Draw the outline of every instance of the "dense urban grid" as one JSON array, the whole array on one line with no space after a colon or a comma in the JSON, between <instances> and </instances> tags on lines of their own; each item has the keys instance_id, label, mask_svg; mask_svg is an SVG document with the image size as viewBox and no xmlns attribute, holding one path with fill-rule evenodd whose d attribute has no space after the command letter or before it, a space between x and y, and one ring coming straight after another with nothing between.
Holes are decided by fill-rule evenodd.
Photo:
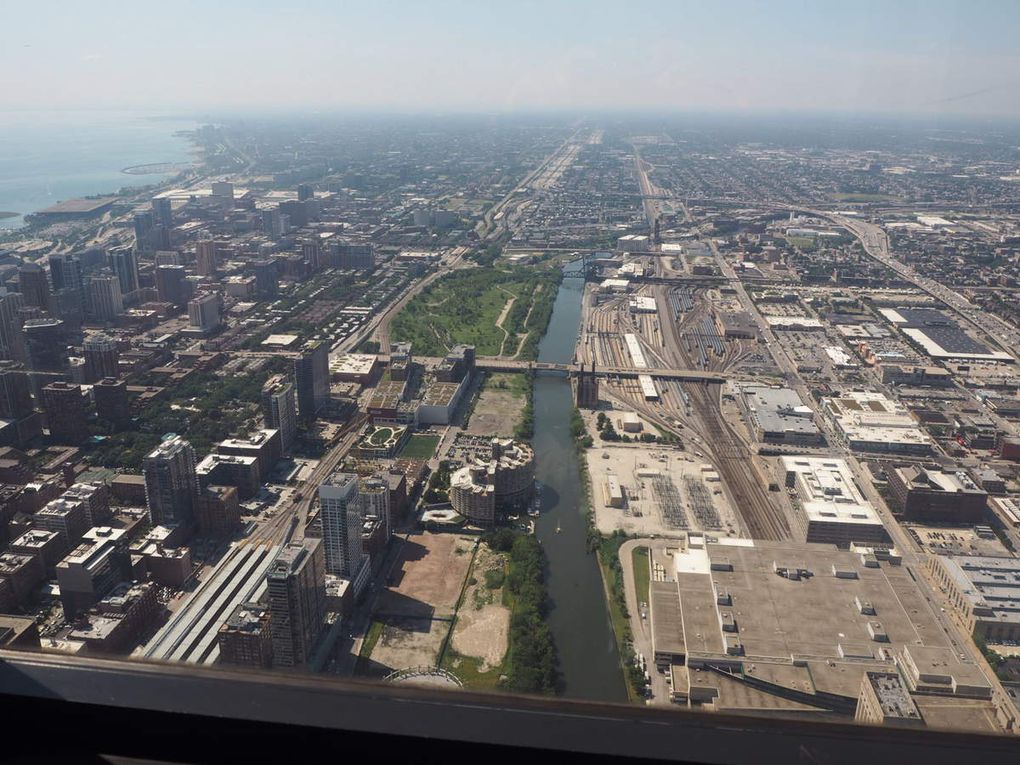
<instances>
[{"instance_id":1,"label":"dense urban grid","mask_svg":"<svg viewBox=\"0 0 1020 765\"><path fill-rule=\"evenodd\" d=\"M990 732L1020 733L1020 248L1020 134L1003 127L682 119L366 118L343 120L254 120L205 126L194 133L197 161L161 186L57 203L0 239L0 645L528 693L572 693L567 658L589 636L557 626L546 587L562 565L544 550L573 514L587 521L575 543L594 554L602 579L589 588L608 612L617 647L612 668L631 703ZM540 377L571 385L568 448L553 449L555 423L536 414ZM549 464L569 464L584 501L567 507L535 475ZM554 331L574 342L572 359L539 352ZM579 324L553 310L573 293L581 300Z\"/></svg>"}]
</instances>

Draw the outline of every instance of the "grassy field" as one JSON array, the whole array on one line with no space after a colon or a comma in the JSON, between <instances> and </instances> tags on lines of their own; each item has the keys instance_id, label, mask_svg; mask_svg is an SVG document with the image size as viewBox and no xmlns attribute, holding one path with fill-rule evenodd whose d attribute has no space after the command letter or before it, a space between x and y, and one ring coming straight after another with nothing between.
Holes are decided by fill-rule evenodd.
<instances>
[{"instance_id":1,"label":"grassy field","mask_svg":"<svg viewBox=\"0 0 1020 765\"><path fill-rule=\"evenodd\" d=\"M528 388L525 374L495 372L488 375L483 387L483 391L488 391L492 390L505 391L516 396L523 398L528 395Z\"/></svg>"},{"instance_id":2,"label":"grassy field","mask_svg":"<svg viewBox=\"0 0 1020 765\"><path fill-rule=\"evenodd\" d=\"M503 608L506 592L503 586L505 579L505 562L503 556L482 545L477 548L458 603L457 612L441 661L441 667L456 675L467 688L493 690L498 687L500 678L504 673L508 654L507 637L508 627L506 623L500 628L500 635L491 631L497 628L501 621L484 619L484 615ZM489 652L488 658L469 654ZM495 656L489 649L495 648ZM509 623L509 612L505 618Z\"/></svg>"},{"instance_id":3,"label":"grassy field","mask_svg":"<svg viewBox=\"0 0 1020 765\"><path fill-rule=\"evenodd\" d=\"M355 668L355 676L364 671L368 664L371 654L375 647L382 633L384 626L383 622L379 621L373 621L362 643L361 649L359 653Z\"/></svg>"},{"instance_id":4,"label":"grassy field","mask_svg":"<svg viewBox=\"0 0 1020 765\"><path fill-rule=\"evenodd\" d=\"M632 558L635 583L635 589L638 601L647 603L649 598L650 584L650 574L649 551L647 547L636 547L632 552Z\"/></svg>"},{"instance_id":5,"label":"grassy field","mask_svg":"<svg viewBox=\"0 0 1020 765\"><path fill-rule=\"evenodd\" d=\"M844 192L842 193L835 193L831 195L836 201L853 202L881 202L896 201L897 197L891 195L879 193L859 192Z\"/></svg>"},{"instance_id":6,"label":"grassy field","mask_svg":"<svg viewBox=\"0 0 1020 765\"><path fill-rule=\"evenodd\" d=\"M367 437L367 442L374 446L380 446L386 443L393 435L393 429L386 427L379 427Z\"/></svg>"},{"instance_id":7,"label":"grassy field","mask_svg":"<svg viewBox=\"0 0 1020 765\"><path fill-rule=\"evenodd\" d=\"M816 249L816 240L812 237L807 237L785 236L786 240L789 244L802 250L811 250Z\"/></svg>"},{"instance_id":8,"label":"grassy field","mask_svg":"<svg viewBox=\"0 0 1020 765\"><path fill-rule=\"evenodd\" d=\"M391 332L394 340L413 342L415 354L430 356L444 355L451 346L460 343L474 344L479 355L497 355L504 345L504 333L496 324L511 298L517 297L502 326L510 336L503 351L510 356L516 353L522 334L541 336L548 321L547 302L550 310L560 272L553 268L492 268L471 269L452 273L436 281L409 302L393 321Z\"/></svg>"},{"instance_id":9,"label":"grassy field","mask_svg":"<svg viewBox=\"0 0 1020 765\"><path fill-rule=\"evenodd\" d=\"M398 454L399 457L403 457L419 459L430 459L433 455L440 441L440 436L436 435L416 434L412 434Z\"/></svg>"},{"instance_id":10,"label":"grassy field","mask_svg":"<svg viewBox=\"0 0 1020 765\"><path fill-rule=\"evenodd\" d=\"M480 669L482 663L480 659L460 654L448 646L442 661L442 668L452 673L458 677L466 688L495 690L498 686L499 679L503 673L503 664L484 671Z\"/></svg>"}]
</instances>

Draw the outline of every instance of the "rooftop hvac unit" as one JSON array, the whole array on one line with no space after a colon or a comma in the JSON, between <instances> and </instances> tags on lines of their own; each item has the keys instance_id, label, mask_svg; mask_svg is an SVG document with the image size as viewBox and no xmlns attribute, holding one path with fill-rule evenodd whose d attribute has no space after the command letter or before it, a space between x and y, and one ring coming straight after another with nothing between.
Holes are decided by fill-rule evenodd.
<instances>
[{"instance_id":1,"label":"rooftop hvac unit","mask_svg":"<svg viewBox=\"0 0 1020 765\"><path fill-rule=\"evenodd\" d=\"M876 611L874 606L870 601L861 599L858 595L855 599L855 604L861 614L868 615L875 615Z\"/></svg>"},{"instance_id":2,"label":"rooftop hvac unit","mask_svg":"<svg viewBox=\"0 0 1020 765\"><path fill-rule=\"evenodd\" d=\"M723 613L720 617L721 625L724 632L734 633L737 632L737 624L735 619L731 613Z\"/></svg>"},{"instance_id":3,"label":"rooftop hvac unit","mask_svg":"<svg viewBox=\"0 0 1020 765\"><path fill-rule=\"evenodd\" d=\"M881 623L877 621L870 621L868 624L868 634L875 642L889 642L888 634Z\"/></svg>"},{"instance_id":4,"label":"rooftop hvac unit","mask_svg":"<svg viewBox=\"0 0 1020 765\"><path fill-rule=\"evenodd\" d=\"M833 564L831 569L834 577L844 579L857 579L858 575L857 570Z\"/></svg>"},{"instance_id":5,"label":"rooftop hvac unit","mask_svg":"<svg viewBox=\"0 0 1020 765\"><path fill-rule=\"evenodd\" d=\"M744 646L736 635L727 636L726 643L726 650L727 654L737 656L744 655Z\"/></svg>"}]
</instances>

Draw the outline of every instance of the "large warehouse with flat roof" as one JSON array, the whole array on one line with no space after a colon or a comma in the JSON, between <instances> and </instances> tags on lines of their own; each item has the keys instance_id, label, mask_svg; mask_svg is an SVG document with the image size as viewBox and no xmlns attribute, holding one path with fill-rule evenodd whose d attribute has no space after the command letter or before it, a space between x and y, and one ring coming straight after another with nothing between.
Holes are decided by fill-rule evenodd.
<instances>
[{"instance_id":1,"label":"large warehouse with flat roof","mask_svg":"<svg viewBox=\"0 0 1020 765\"><path fill-rule=\"evenodd\" d=\"M108 197L82 198L63 201L45 208L35 213L34 217L49 221L81 220L99 216L106 212L120 199L114 195Z\"/></svg>"},{"instance_id":2,"label":"large warehouse with flat roof","mask_svg":"<svg viewBox=\"0 0 1020 765\"><path fill-rule=\"evenodd\" d=\"M649 613L655 663L672 675L672 701L716 711L748 711L765 714L854 717L866 671L900 673L910 695L932 695L970 706L994 728L996 718L991 683L977 664L959 658L931 607L927 607L915 581L896 555L870 554L866 549L840 550L831 545L725 539L692 534L671 552L674 567L664 582L651 583Z\"/></svg>"},{"instance_id":3,"label":"large warehouse with flat roof","mask_svg":"<svg viewBox=\"0 0 1020 765\"><path fill-rule=\"evenodd\" d=\"M853 450L907 454L929 454L932 448L932 440L918 425L904 407L880 393L866 390L851 390L841 395L823 399L824 408L848 446Z\"/></svg>"},{"instance_id":4,"label":"large warehouse with flat roof","mask_svg":"<svg viewBox=\"0 0 1020 765\"><path fill-rule=\"evenodd\" d=\"M756 439L761 442L812 445L820 443L822 439L820 431L815 423L813 410L804 404L796 392L786 387L744 383L735 385L737 401Z\"/></svg>"}]
</instances>

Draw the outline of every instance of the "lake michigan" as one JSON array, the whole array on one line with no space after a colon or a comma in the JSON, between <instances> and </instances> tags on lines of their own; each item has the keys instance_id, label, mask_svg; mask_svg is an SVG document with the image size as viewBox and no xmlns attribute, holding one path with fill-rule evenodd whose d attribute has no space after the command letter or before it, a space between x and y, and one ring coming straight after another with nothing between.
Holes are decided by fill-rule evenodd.
<instances>
[{"instance_id":1,"label":"lake michigan","mask_svg":"<svg viewBox=\"0 0 1020 765\"><path fill-rule=\"evenodd\" d=\"M0 228L16 228L23 225L23 216L69 198L115 192L126 186L142 186L161 182L169 176L163 174L132 175L121 172L126 168L144 164L189 162L193 145L180 131L193 131L199 124L191 120L148 113L105 111L0 111L0 212L16 212L19 216L0 219Z\"/></svg>"}]
</instances>

